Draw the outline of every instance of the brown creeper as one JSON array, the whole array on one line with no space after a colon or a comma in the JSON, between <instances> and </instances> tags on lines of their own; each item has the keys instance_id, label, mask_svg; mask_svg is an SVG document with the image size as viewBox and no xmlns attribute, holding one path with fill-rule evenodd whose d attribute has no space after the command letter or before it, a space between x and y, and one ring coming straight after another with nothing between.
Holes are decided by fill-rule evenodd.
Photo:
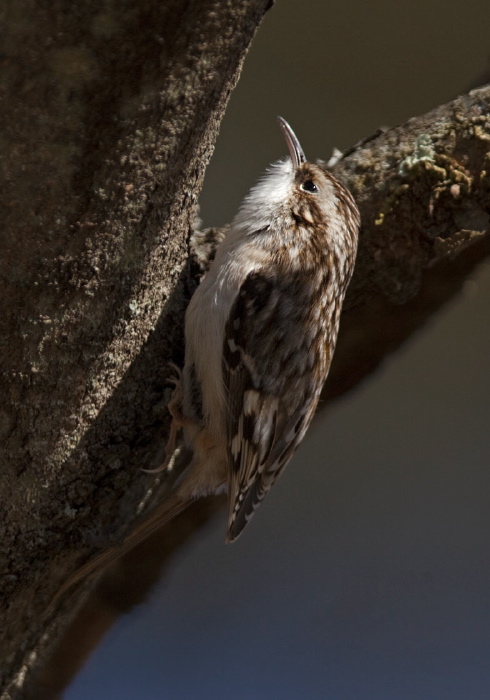
<instances>
[{"instance_id":1,"label":"brown creeper","mask_svg":"<svg viewBox=\"0 0 490 700\"><path fill-rule=\"evenodd\" d=\"M187 446L198 446L194 495L228 488L228 542L236 539L301 442L311 421L330 366L337 337L341 307L354 266L360 218L351 194L321 166L307 162L298 140L285 120L278 118L290 152L290 158L273 165L245 199L209 271L192 298L186 316L186 352L183 379L183 410L193 421L183 426Z\"/></svg>"},{"instance_id":2,"label":"brown creeper","mask_svg":"<svg viewBox=\"0 0 490 700\"><path fill-rule=\"evenodd\" d=\"M235 541L301 442L311 421L330 366L336 342L343 299L354 268L360 219L358 209L350 193L321 165L308 162L294 133L285 120L278 118L289 149L290 158L274 163L245 199L224 240L219 244L213 263L192 298L187 311L185 329L185 364L170 406L173 420L166 467L174 448L177 431L182 427L185 444L193 454L191 463L173 494L116 549L102 554L79 571L76 581L134 545L193 500L207 494L228 490L228 516L227 541Z\"/></svg>"}]
</instances>

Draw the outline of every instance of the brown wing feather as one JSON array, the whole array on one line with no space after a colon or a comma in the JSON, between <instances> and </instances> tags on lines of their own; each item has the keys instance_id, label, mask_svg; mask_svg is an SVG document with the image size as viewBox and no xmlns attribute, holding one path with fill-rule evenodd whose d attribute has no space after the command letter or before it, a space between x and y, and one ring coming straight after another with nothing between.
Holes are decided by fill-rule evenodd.
<instances>
[{"instance_id":1,"label":"brown wing feather","mask_svg":"<svg viewBox=\"0 0 490 700\"><path fill-rule=\"evenodd\" d=\"M319 387L309 362L307 367L295 365L295 355L304 356L304 344L309 342L301 331L310 306L308 297L312 291L303 284L295 286L293 278L286 280L260 273L254 273L248 276L241 288L226 324L223 352L223 375L228 398L227 433L230 467L228 541L236 539L269 489L288 462L307 428L315 409ZM285 338L293 353L284 366Z\"/></svg>"}]
</instances>

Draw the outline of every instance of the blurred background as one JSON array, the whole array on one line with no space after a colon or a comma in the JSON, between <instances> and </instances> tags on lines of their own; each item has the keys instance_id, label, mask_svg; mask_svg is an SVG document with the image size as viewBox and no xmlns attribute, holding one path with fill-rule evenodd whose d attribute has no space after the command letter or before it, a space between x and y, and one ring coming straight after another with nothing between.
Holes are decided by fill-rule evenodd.
<instances>
[{"instance_id":1,"label":"blurred background","mask_svg":"<svg viewBox=\"0 0 490 700\"><path fill-rule=\"evenodd\" d=\"M240 540L232 546L224 546L225 517L223 512L182 551L161 587L155 589L149 602L118 622L65 695L68 700L84 700L88 698L282 700L298 699L383 700L489 699L490 695L490 457L488 418L490 414L489 325L490 270L487 265L467 283L463 294L449 305L364 384L318 417L306 440ZM287 154L275 117L280 114L292 124L308 156L328 159L334 146L344 149L382 126L395 126L489 79L490 4L477 0L417 0L410 3L277 0L261 27L228 108L201 200L204 225L219 225L231 220L244 194L270 162Z\"/></svg>"}]
</instances>

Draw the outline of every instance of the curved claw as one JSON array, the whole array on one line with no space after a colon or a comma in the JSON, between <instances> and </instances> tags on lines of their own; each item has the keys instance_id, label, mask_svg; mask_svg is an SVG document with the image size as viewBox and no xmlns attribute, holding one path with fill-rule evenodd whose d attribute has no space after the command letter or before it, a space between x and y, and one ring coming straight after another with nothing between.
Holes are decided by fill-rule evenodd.
<instances>
[{"instance_id":1,"label":"curved claw","mask_svg":"<svg viewBox=\"0 0 490 700\"><path fill-rule=\"evenodd\" d=\"M173 362L171 361L167 363L167 366L171 368L175 373L177 376L177 380L181 382L183 374L181 368ZM170 381L176 381L172 378L170 378Z\"/></svg>"},{"instance_id":2,"label":"curved claw","mask_svg":"<svg viewBox=\"0 0 490 700\"><path fill-rule=\"evenodd\" d=\"M168 441L165 449L166 451L166 455L165 459L163 463L157 467L152 469L148 469L142 468L141 471L148 474L156 474L165 471L169 466L174 456L176 448L169 452L167 452L168 447L170 442L172 438L172 427L171 430L171 434ZM174 438L173 442L175 443L176 441Z\"/></svg>"},{"instance_id":3,"label":"curved claw","mask_svg":"<svg viewBox=\"0 0 490 700\"><path fill-rule=\"evenodd\" d=\"M195 419L186 417L182 413L182 406L183 390L182 386L183 378L182 370L172 362L167 363L176 373L177 377L170 377L167 381L174 384L174 390L167 407L172 419L169 437L165 447L165 460L161 465L153 469L141 469L146 473L153 474L165 471L169 466L177 447L177 437L179 432L184 426L197 423Z\"/></svg>"}]
</instances>

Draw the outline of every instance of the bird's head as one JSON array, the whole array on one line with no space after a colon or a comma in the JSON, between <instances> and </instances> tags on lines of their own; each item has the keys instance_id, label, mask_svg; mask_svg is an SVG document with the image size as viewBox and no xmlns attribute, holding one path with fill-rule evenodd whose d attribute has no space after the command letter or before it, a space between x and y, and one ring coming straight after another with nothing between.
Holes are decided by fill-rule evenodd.
<instances>
[{"instance_id":1,"label":"bird's head","mask_svg":"<svg viewBox=\"0 0 490 700\"><path fill-rule=\"evenodd\" d=\"M233 225L246 233L253 234L259 231L266 231L269 227L273 231L281 230L282 235L289 239L288 231L293 237L295 231L299 226L304 232L322 229L328 236L328 230L338 232L347 226L346 234L350 237L350 231L357 233L359 218L357 207L350 193L326 169L323 165L308 161L298 139L289 124L281 117L277 118L287 144L290 157L279 161L271 165L265 174L251 190L244 200ZM337 244L339 240L332 240L332 244Z\"/></svg>"}]
</instances>

